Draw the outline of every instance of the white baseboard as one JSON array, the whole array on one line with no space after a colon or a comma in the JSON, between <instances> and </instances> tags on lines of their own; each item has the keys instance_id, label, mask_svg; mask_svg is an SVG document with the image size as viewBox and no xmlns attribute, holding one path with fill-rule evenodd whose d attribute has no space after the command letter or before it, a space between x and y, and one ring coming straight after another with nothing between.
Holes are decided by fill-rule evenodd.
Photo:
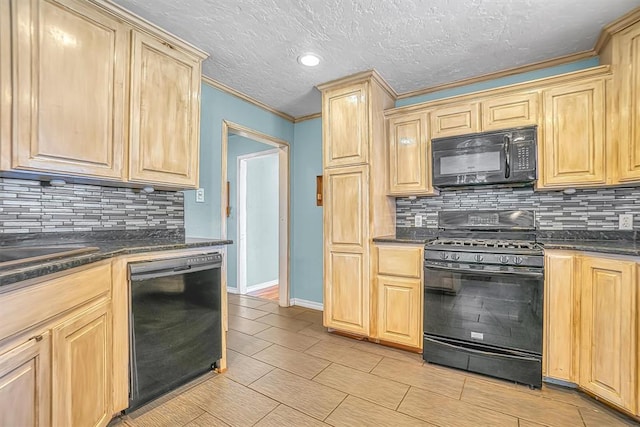
<instances>
[{"instance_id":1,"label":"white baseboard","mask_svg":"<svg viewBox=\"0 0 640 427\"><path fill-rule=\"evenodd\" d=\"M323 303L320 303L312 301L301 299L296 298L292 298L291 300L290 298L290 304L294 306L298 306L306 308L314 309L316 310L323 311Z\"/></svg>"},{"instance_id":2,"label":"white baseboard","mask_svg":"<svg viewBox=\"0 0 640 427\"><path fill-rule=\"evenodd\" d=\"M256 285L248 286L246 290L247 293L253 292L267 288L274 286L278 284L278 279L277 279L270 281L261 283Z\"/></svg>"},{"instance_id":3,"label":"white baseboard","mask_svg":"<svg viewBox=\"0 0 640 427\"><path fill-rule=\"evenodd\" d=\"M228 287L227 285L227 292L230 293L235 294L239 294L239 292L238 288L234 287Z\"/></svg>"}]
</instances>

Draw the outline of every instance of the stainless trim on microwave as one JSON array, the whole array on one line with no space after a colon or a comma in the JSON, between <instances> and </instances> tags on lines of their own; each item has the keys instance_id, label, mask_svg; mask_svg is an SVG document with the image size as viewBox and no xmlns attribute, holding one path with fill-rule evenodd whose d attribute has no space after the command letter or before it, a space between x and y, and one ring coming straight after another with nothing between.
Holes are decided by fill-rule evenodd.
<instances>
[{"instance_id":1,"label":"stainless trim on microwave","mask_svg":"<svg viewBox=\"0 0 640 427\"><path fill-rule=\"evenodd\" d=\"M533 126L452 137L433 139L432 144L432 161L433 185L438 188L495 184L513 184L532 183L537 178L537 127Z\"/></svg>"}]
</instances>

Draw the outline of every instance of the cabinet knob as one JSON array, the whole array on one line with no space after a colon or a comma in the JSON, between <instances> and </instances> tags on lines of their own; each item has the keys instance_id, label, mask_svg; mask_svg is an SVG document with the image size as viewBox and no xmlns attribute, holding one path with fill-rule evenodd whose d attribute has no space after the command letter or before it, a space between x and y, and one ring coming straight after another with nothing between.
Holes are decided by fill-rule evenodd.
<instances>
[{"instance_id":1,"label":"cabinet knob","mask_svg":"<svg viewBox=\"0 0 640 427\"><path fill-rule=\"evenodd\" d=\"M43 337L42 335L36 335L38 336L34 336L29 339L33 339L37 342L38 342L42 341Z\"/></svg>"}]
</instances>

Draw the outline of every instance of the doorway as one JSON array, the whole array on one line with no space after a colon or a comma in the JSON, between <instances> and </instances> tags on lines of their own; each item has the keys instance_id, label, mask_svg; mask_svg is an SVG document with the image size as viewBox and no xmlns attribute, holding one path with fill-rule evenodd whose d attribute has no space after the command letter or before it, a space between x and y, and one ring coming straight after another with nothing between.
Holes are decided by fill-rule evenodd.
<instances>
[{"instance_id":1,"label":"doorway","mask_svg":"<svg viewBox=\"0 0 640 427\"><path fill-rule=\"evenodd\" d=\"M279 207L278 200L279 178L278 174L279 162L278 149L274 149L235 156L231 154L235 145L245 148L247 144L240 141L230 144L228 160L232 161L236 156L237 166L237 204L237 285L238 293L279 301L278 267L278 239Z\"/></svg>"},{"instance_id":2,"label":"doorway","mask_svg":"<svg viewBox=\"0 0 640 427\"><path fill-rule=\"evenodd\" d=\"M289 306L289 146L287 142L227 121L223 121L222 150L222 176L221 233L224 238L233 240L235 244L227 246L227 288L229 292L262 296L275 296L280 306Z\"/></svg>"}]
</instances>

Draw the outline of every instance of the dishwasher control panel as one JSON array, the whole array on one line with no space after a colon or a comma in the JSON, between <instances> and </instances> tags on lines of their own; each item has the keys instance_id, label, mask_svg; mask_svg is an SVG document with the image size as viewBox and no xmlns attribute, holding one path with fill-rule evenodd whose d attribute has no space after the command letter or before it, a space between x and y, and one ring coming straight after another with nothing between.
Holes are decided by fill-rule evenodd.
<instances>
[{"instance_id":1,"label":"dishwasher control panel","mask_svg":"<svg viewBox=\"0 0 640 427\"><path fill-rule=\"evenodd\" d=\"M187 265L201 264L203 263L218 262L222 260L222 255L219 253L212 253L210 254L198 255L190 257L186 260Z\"/></svg>"}]
</instances>

